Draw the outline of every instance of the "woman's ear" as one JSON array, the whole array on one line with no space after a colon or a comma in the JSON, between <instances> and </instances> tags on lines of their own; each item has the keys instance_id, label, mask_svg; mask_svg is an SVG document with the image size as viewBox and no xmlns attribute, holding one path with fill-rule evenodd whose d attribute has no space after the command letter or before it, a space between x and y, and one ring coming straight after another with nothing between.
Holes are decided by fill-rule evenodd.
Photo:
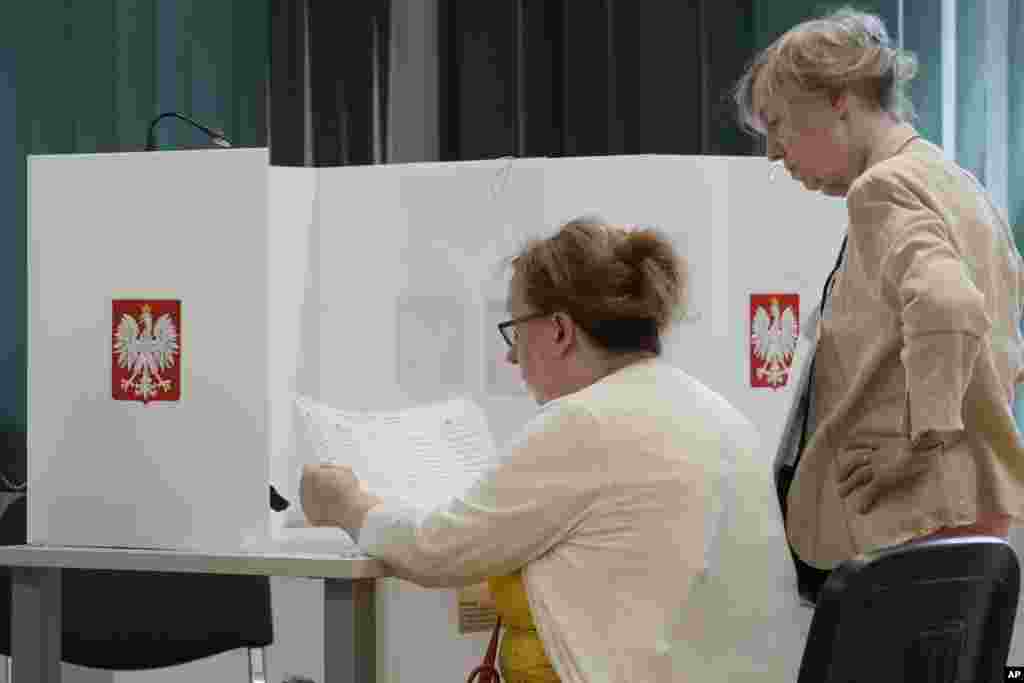
<instances>
[{"instance_id":1,"label":"woman's ear","mask_svg":"<svg viewBox=\"0 0 1024 683\"><path fill-rule=\"evenodd\" d=\"M557 330L556 341L561 341L566 333L566 326L569 322L562 314L556 313L553 317Z\"/></svg>"}]
</instances>

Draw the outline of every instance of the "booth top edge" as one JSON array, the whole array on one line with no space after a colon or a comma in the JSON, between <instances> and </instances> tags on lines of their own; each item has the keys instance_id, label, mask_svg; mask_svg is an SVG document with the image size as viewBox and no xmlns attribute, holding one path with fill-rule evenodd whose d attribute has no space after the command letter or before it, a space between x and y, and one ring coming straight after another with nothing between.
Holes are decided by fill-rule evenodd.
<instances>
[{"instance_id":1,"label":"booth top edge","mask_svg":"<svg viewBox=\"0 0 1024 683\"><path fill-rule=\"evenodd\" d=\"M499 168L509 164L513 166L542 162L557 161L567 163L584 163L612 159L627 161L631 160L672 161L695 160L718 162L746 160L750 163L767 163L764 156L691 155L666 154L628 154L618 155L543 157L505 157L448 161L428 161L393 163L333 166L290 166L272 165L276 169L309 170L386 168L400 167L427 169L456 166L492 166ZM30 154L25 156L28 162L46 160L134 158L150 156L213 154L243 154L267 157L269 151L267 147L219 148L178 150L128 151L93 153Z\"/></svg>"}]
</instances>

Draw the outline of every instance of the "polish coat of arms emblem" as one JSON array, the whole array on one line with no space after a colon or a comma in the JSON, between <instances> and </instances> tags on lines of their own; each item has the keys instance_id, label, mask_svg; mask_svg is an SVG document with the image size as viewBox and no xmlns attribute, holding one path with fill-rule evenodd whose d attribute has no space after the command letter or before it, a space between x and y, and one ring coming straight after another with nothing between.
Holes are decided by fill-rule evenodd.
<instances>
[{"instance_id":1,"label":"polish coat of arms emblem","mask_svg":"<svg viewBox=\"0 0 1024 683\"><path fill-rule=\"evenodd\" d=\"M112 395L115 400L148 402L155 401L179 401L181 396L181 377L180 356L181 352L180 323L181 302L177 300L113 300L112 314L113 328Z\"/></svg>"},{"instance_id":2,"label":"polish coat of arms emblem","mask_svg":"<svg viewBox=\"0 0 1024 683\"><path fill-rule=\"evenodd\" d=\"M751 294L750 301L750 377L752 387L779 389L786 386L799 337L799 294Z\"/></svg>"}]
</instances>

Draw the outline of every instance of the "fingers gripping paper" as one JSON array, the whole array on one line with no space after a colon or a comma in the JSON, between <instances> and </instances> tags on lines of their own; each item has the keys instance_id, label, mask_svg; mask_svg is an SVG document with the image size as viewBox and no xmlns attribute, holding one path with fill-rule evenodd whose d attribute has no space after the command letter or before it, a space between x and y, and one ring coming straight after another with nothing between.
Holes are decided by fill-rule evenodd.
<instances>
[{"instance_id":1,"label":"fingers gripping paper","mask_svg":"<svg viewBox=\"0 0 1024 683\"><path fill-rule=\"evenodd\" d=\"M299 395L295 401L316 458L320 462L344 465L352 468L366 490L387 499L399 499L420 509L429 509L465 492L486 469L496 462L496 449L483 412L479 405L469 399L459 398L397 411L375 412L341 410Z\"/></svg>"}]
</instances>

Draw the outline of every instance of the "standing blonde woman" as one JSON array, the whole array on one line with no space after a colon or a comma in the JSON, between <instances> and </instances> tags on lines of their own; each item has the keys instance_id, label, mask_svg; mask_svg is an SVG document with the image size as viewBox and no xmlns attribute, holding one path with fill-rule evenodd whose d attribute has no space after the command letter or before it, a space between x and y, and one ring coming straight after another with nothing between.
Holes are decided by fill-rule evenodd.
<instances>
[{"instance_id":1,"label":"standing blonde woman","mask_svg":"<svg viewBox=\"0 0 1024 683\"><path fill-rule=\"evenodd\" d=\"M849 226L826 291L813 364L807 439L785 502L787 538L802 562L827 570L856 554L917 539L974 534L1006 537L1011 523L1024 519L1024 453L1011 413L1014 389L1022 370L1022 346L1018 328L1022 303L1020 258L1007 225L977 182L907 124L912 112L903 90L917 69L913 57L893 45L879 17L845 9L794 27L757 56L737 88L738 110L747 124L766 138L768 157L781 163L809 190L846 198Z\"/></svg>"},{"instance_id":2,"label":"standing blonde woman","mask_svg":"<svg viewBox=\"0 0 1024 683\"><path fill-rule=\"evenodd\" d=\"M347 467L307 467L302 480L303 511L314 525L338 525L352 534L367 553L383 559L401 577L425 586L466 586L489 579L506 629L499 662L507 683L655 683L681 680L671 671L674 633L700 631L703 619L687 607L691 589L708 566L717 524L720 487L735 467L750 470L757 444L753 426L720 396L660 358L662 335L681 315L687 273L669 241L655 230L629 230L586 219L568 223L550 238L531 242L514 261L508 300L509 320L498 327L508 346L507 361L516 365L541 409L505 451L495 469L483 476L467 493L431 511L410 510L399 501L384 501L363 489Z\"/></svg>"}]
</instances>

